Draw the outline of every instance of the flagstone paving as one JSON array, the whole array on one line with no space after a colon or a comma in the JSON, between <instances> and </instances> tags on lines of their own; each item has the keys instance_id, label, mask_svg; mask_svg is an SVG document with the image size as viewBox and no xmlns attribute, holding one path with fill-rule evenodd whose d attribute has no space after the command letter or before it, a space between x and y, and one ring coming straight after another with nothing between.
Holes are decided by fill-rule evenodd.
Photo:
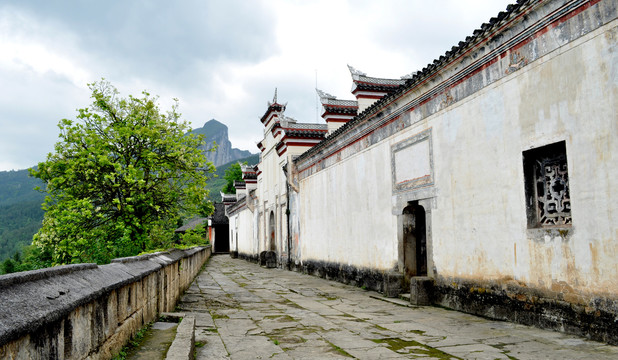
<instances>
[{"instance_id":1,"label":"flagstone paving","mask_svg":"<svg viewBox=\"0 0 618 360\"><path fill-rule=\"evenodd\" d=\"M252 263L222 255L212 257L182 298L178 306L181 311L194 315L196 319L196 331L197 359L411 359L618 359L618 347L611 346L577 337L506 322L494 321L437 307L413 307L401 300L387 301L380 294L340 283L281 269L266 269Z\"/></svg>"}]
</instances>

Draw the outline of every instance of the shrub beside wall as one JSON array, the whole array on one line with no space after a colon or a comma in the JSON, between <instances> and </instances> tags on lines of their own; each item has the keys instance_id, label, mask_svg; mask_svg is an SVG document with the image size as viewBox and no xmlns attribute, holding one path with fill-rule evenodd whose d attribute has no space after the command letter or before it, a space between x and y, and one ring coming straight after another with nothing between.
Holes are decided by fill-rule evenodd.
<instances>
[{"instance_id":1,"label":"shrub beside wall","mask_svg":"<svg viewBox=\"0 0 618 360\"><path fill-rule=\"evenodd\" d=\"M211 253L211 246L151 254L114 260L109 265L84 264L70 265L0 276L0 359L109 359L145 324L154 320L160 312L172 311L179 297L189 286Z\"/></svg>"}]
</instances>

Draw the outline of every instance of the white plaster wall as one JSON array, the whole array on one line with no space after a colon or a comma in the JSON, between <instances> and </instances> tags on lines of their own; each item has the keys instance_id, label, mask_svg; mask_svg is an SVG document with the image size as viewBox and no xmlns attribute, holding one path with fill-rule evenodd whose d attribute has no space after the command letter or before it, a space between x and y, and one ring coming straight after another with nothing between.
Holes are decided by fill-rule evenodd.
<instances>
[{"instance_id":1,"label":"white plaster wall","mask_svg":"<svg viewBox=\"0 0 618 360\"><path fill-rule=\"evenodd\" d=\"M259 208L262 213L259 235L259 247L258 252L268 248L269 228L269 221L271 211L275 212L275 199L278 195L279 189L279 171L277 168L279 158L274 148L274 141L270 132L266 136L264 143L267 149L263 152L259 167L262 172L259 176L262 181L258 189Z\"/></svg>"},{"instance_id":2,"label":"white plaster wall","mask_svg":"<svg viewBox=\"0 0 618 360\"><path fill-rule=\"evenodd\" d=\"M328 133L329 135L335 131L340 127L344 125L346 123L340 122L335 122L329 121L331 122L327 122L328 129Z\"/></svg>"},{"instance_id":3,"label":"white plaster wall","mask_svg":"<svg viewBox=\"0 0 618 360\"><path fill-rule=\"evenodd\" d=\"M230 229L234 225L235 229L234 236L238 236L238 247L237 251L242 254L252 255L253 254L257 254L257 244L254 238L254 214L247 207L230 218ZM236 240L235 238L230 240L233 245ZM235 224L239 224L236 228Z\"/></svg>"},{"instance_id":4,"label":"white plaster wall","mask_svg":"<svg viewBox=\"0 0 618 360\"><path fill-rule=\"evenodd\" d=\"M275 148L277 141L281 136L273 137L271 131L267 129L263 143L265 148L258 168L263 172L258 176L259 182L258 191L259 207L263 214L260 218L260 229L258 233L256 253L268 248L269 244L269 222L271 211L274 215L275 219L275 242L277 245L279 255L285 251L285 246L287 230L287 224L281 223L282 214L285 210L286 188L286 178L282 168L287 159L288 153L292 153L297 155L303 152L293 147L288 148L288 152L282 156L278 155Z\"/></svg>"},{"instance_id":5,"label":"white plaster wall","mask_svg":"<svg viewBox=\"0 0 618 360\"><path fill-rule=\"evenodd\" d=\"M618 140L618 120L617 116L618 72L616 49L617 31L614 22L567 45L428 119L434 130L434 155L437 195L437 205L432 215L434 263L440 275L478 279L513 278L521 282L550 289L566 284L575 289L599 293L618 294L618 220L618 199L614 191L618 186ZM522 159L522 151L562 140L566 143L573 223L567 238L545 236L543 241L533 240L527 230Z\"/></svg>"},{"instance_id":6,"label":"white plaster wall","mask_svg":"<svg viewBox=\"0 0 618 360\"><path fill-rule=\"evenodd\" d=\"M303 260L317 260L384 270L391 270L397 266L397 218L391 214L391 190L390 147L388 143L384 142L301 181L301 190L299 196L301 213L300 230L300 253Z\"/></svg>"},{"instance_id":7,"label":"white plaster wall","mask_svg":"<svg viewBox=\"0 0 618 360\"><path fill-rule=\"evenodd\" d=\"M472 280L515 281L523 285L554 291L574 290L575 296L589 294L618 294L618 200L614 190L618 188L618 118L616 114L618 89L618 57L615 50L618 34L615 21L529 64L516 72L368 149L301 180L299 197L300 213L300 255L303 260L318 260L379 269L392 269L397 263L397 222L391 207L392 188L391 183L390 146L428 128L432 128L435 193L431 217L433 260L437 275ZM573 224L566 237L548 236L540 240L527 229L522 151L559 141L566 141ZM409 115L418 120L423 116L412 111Z\"/></svg>"},{"instance_id":8,"label":"white plaster wall","mask_svg":"<svg viewBox=\"0 0 618 360\"><path fill-rule=\"evenodd\" d=\"M259 182L258 190L259 208L263 215L259 219L259 230L255 231L256 236L249 237L254 244L254 254L258 254L269 247L269 239L270 233L269 222L271 211L274 215L275 221L275 242L278 254L282 254L287 252L287 241L288 227L287 216L285 216L287 196L287 180L282 168L287 162L291 156L301 154L310 148L310 146L290 146L282 156L279 156L275 148L281 135L274 138L269 128L265 133L264 139L262 143L265 148L258 168L263 172L258 176Z\"/></svg>"},{"instance_id":9,"label":"white plaster wall","mask_svg":"<svg viewBox=\"0 0 618 360\"><path fill-rule=\"evenodd\" d=\"M228 236L229 240L229 247L230 251L238 251L238 248L234 240L237 232L238 232L239 227L243 226L247 226L244 224L242 225L238 223L238 214L230 215L225 214L228 216L229 226L228 232L229 232Z\"/></svg>"},{"instance_id":10,"label":"white plaster wall","mask_svg":"<svg viewBox=\"0 0 618 360\"><path fill-rule=\"evenodd\" d=\"M379 99L367 98L357 98L358 104L358 114L362 113L362 112L376 102Z\"/></svg>"}]
</instances>

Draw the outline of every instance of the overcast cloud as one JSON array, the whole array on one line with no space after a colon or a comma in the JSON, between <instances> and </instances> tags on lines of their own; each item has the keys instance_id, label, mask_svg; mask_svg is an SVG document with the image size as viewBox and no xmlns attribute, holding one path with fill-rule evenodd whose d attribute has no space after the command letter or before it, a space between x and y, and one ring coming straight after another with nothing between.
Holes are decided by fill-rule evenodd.
<instances>
[{"instance_id":1,"label":"overcast cloud","mask_svg":"<svg viewBox=\"0 0 618 360\"><path fill-rule=\"evenodd\" d=\"M505 8L509 0L360 0L310 0L304 1L264 0L106 1L80 0L5 0L0 3L0 170L24 169L44 160L58 138L57 124L61 118L74 118L77 108L86 107L90 102L87 84L105 77L124 95L138 94L143 90L159 95L161 108L168 109L172 98L179 98L182 115L196 128L213 118L227 124L233 146L254 152L263 132L259 119L277 87L279 101L289 103L285 114L304 122L323 122L316 112L315 85L331 94L350 100L351 79L346 64L351 65L371 76L396 78L420 69L441 55Z\"/></svg>"}]
</instances>

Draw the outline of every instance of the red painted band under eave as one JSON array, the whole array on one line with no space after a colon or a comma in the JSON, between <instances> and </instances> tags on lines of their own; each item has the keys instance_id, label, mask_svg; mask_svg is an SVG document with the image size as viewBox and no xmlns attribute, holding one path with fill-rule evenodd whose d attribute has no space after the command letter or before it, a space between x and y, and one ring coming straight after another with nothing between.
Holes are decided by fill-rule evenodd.
<instances>
[{"instance_id":1,"label":"red painted band under eave","mask_svg":"<svg viewBox=\"0 0 618 360\"><path fill-rule=\"evenodd\" d=\"M391 87L398 87L402 85L404 83L400 84L384 84L380 83L363 81L357 80L353 80L354 83L359 84L366 84L378 86Z\"/></svg>"},{"instance_id":2,"label":"red painted band under eave","mask_svg":"<svg viewBox=\"0 0 618 360\"><path fill-rule=\"evenodd\" d=\"M301 132L304 131L322 132L326 132L327 130L315 128L305 128L301 129L297 128L281 128L284 130L301 131Z\"/></svg>"},{"instance_id":3,"label":"red painted band under eave","mask_svg":"<svg viewBox=\"0 0 618 360\"><path fill-rule=\"evenodd\" d=\"M287 145L288 147L293 146L311 147L315 146L315 145L320 142L318 141L314 143L296 142L288 142Z\"/></svg>"},{"instance_id":4,"label":"red painted band under eave","mask_svg":"<svg viewBox=\"0 0 618 360\"><path fill-rule=\"evenodd\" d=\"M353 106L335 105L328 105L322 104L324 108L328 109L329 108L338 108L336 109L345 108L356 109L359 107L357 106Z\"/></svg>"},{"instance_id":5,"label":"red painted band under eave","mask_svg":"<svg viewBox=\"0 0 618 360\"><path fill-rule=\"evenodd\" d=\"M385 95L380 96L378 95L355 95L357 94L353 92L353 93L357 98L358 99L362 98L363 99L380 99L387 95L388 93L381 92Z\"/></svg>"}]
</instances>

